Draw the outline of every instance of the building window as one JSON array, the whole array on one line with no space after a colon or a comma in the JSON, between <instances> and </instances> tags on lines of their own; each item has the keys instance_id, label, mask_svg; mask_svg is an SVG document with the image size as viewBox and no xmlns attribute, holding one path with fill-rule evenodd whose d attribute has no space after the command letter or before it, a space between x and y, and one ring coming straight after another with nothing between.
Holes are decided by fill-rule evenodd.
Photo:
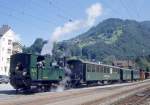
<instances>
[{"instance_id":1,"label":"building window","mask_svg":"<svg viewBox=\"0 0 150 105\"><path fill-rule=\"evenodd\" d=\"M5 74L7 71L7 67L5 65Z\"/></svg>"},{"instance_id":2,"label":"building window","mask_svg":"<svg viewBox=\"0 0 150 105\"><path fill-rule=\"evenodd\" d=\"M7 58L7 63L9 63L10 62L10 58Z\"/></svg>"},{"instance_id":3,"label":"building window","mask_svg":"<svg viewBox=\"0 0 150 105\"><path fill-rule=\"evenodd\" d=\"M8 40L8 45L11 45L12 44L12 40Z\"/></svg>"},{"instance_id":4,"label":"building window","mask_svg":"<svg viewBox=\"0 0 150 105\"><path fill-rule=\"evenodd\" d=\"M11 49L8 49L8 54L11 54Z\"/></svg>"}]
</instances>

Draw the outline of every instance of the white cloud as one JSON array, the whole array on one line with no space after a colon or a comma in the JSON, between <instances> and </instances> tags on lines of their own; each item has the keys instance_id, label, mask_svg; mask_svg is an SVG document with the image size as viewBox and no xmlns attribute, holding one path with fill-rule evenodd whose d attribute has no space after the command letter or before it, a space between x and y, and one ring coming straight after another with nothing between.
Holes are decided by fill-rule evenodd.
<instances>
[{"instance_id":1,"label":"white cloud","mask_svg":"<svg viewBox=\"0 0 150 105\"><path fill-rule=\"evenodd\" d=\"M92 26L94 23L97 17L101 15L102 13L102 9L103 11L101 4L100 3L96 3L94 4L89 8L86 10L87 16L88 14L87 21L87 25Z\"/></svg>"},{"instance_id":2,"label":"white cloud","mask_svg":"<svg viewBox=\"0 0 150 105\"><path fill-rule=\"evenodd\" d=\"M55 28L54 32L53 32L51 37L46 45L45 44L42 50L41 54L52 54L53 43L56 41L57 41L62 37L66 37L64 36L68 35L73 32L79 30L83 28L91 27L94 23L96 20L96 18L102 14L102 7L100 3L96 3L90 6L90 7L86 9L87 18L82 20L75 20L70 22L66 22L63 26L59 26Z\"/></svg>"}]
</instances>

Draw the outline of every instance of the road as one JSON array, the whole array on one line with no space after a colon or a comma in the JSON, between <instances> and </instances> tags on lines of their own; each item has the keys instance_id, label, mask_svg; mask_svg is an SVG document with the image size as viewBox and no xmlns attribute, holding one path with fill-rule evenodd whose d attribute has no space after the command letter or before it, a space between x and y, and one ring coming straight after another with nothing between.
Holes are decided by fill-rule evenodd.
<instances>
[{"instance_id":1,"label":"road","mask_svg":"<svg viewBox=\"0 0 150 105\"><path fill-rule=\"evenodd\" d=\"M120 84L104 86L100 86L88 88L76 89L67 90L63 92L53 92L39 93L27 95L19 94L16 95L14 91L11 87L8 86L6 91L1 88L2 91L0 93L0 105L96 105L100 104L102 105L106 105L110 103L117 101L117 99L123 98L128 96L134 94L139 91L143 91L146 88L150 88L150 80L146 80L145 82L136 82L132 83ZM1 87L6 87L4 86L0 86Z\"/></svg>"}]
</instances>

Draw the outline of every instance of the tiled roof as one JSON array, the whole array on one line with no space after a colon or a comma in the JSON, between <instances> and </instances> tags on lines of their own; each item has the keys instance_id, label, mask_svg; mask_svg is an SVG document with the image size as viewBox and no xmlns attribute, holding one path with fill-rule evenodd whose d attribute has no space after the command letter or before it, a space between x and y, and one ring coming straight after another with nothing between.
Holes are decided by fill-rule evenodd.
<instances>
[{"instance_id":1,"label":"tiled roof","mask_svg":"<svg viewBox=\"0 0 150 105\"><path fill-rule=\"evenodd\" d=\"M2 25L2 27L0 27L0 37L4 35L10 28L10 26L6 25Z\"/></svg>"}]
</instances>

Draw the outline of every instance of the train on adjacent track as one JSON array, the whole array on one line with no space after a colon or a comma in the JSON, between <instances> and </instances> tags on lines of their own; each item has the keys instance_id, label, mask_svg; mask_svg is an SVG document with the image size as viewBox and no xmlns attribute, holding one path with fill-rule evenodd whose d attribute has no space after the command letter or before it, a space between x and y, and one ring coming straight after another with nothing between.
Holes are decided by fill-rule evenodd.
<instances>
[{"instance_id":1,"label":"train on adjacent track","mask_svg":"<svg viewBox=\"0 0 150 105\"><path fill-rule=\"evenodd\" d=\"M73 87L79 87L83 85L87 86L88 85L101 83L102 84L108 83L119 82L130 81L143 79L145 78L144 71L142 71L131 69L122 68L114 66L104 64L100 64L92 62L85 61L80 59L71 59L59 64L60 65L55 64L55 65L51 63L50 58L47 56L36 55L32 54L23 53L19 53L11 56L10 71L10 82L13 87L18 90L29 90L33 87L36 87L45 91L49 91L50 89L53 85L63 83L60 81L65 81L64 85L68 88ZM147 71L146 75L147 74L146 78L149 78L149 74Z\"/></svg>"}]
</instances>

